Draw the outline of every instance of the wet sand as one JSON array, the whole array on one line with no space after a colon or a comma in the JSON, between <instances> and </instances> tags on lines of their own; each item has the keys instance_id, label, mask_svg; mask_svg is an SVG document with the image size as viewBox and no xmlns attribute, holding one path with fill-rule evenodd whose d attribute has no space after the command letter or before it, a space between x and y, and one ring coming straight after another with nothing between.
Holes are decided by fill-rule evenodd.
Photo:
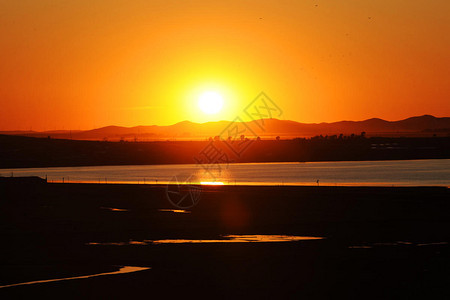
<instances>
[{"instance_id":1,"label":"wet sand","mask_svg":"<svg viewBox=\"0 0 450 300\"><path fill-rule=\"evenodd\" d=\"M202 186L199 203L193 208L184 210L173 207L167 200L165 186L147 185L51 184L5 184L0 184L1 228L2 235L0 285L82 276L119 271L124 266L151 268L137 272L2 288L0 296L20 297L41 295L53 298L60 297L70 298L187 296L224 298L273 297L335 298L341 296L356 298L398 297L403 298L422 296L430 299L449 295L450 271L450 200L448 188L340 187L286 187ZM323 239L304 239L252 242L254 235L274 236L313 237ZM220 242L237 237L241 242ZM175 241L167 243L154 241Z\"/></svg>"}]
</instances>

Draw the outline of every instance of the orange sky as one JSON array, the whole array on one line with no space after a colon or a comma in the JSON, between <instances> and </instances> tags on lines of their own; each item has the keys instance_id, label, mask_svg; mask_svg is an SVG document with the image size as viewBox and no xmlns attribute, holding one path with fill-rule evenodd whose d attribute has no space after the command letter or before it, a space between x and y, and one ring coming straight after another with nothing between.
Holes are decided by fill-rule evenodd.
<instances>
[{"instance_id":1,"label":"orange sky","mask_svg":"<svg viewBox=\"0 0 450 300\"><path fill-rule=\"evenodd\" d=\"M446 0L370 0L226 1L74 0L66 1L40 0L0 1L0 130L23 130L86 129L114 124L123 126L172 124L184 120L199 122L234 118L261 91L265 91L284 111L283 118L304 122L359 120L375 117L396 120L416 115L450 116L450 2ZM204 115L197 107L197 98L205 90L213 90L222 94L225 102L223 112L213 116Z\"/></svg>"}]
</instances>

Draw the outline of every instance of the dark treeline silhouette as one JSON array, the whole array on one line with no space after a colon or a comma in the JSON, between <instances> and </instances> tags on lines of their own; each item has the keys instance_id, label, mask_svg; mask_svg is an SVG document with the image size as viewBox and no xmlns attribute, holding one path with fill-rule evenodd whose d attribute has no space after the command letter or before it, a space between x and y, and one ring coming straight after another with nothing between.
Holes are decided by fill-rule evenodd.
<instances>
[{"instance_id":1,"label":"dark treeline silhouette","mask_svg":"<svg viewBox=\"0 0 450 300\"><path fill-rule=\"evenodd\" d=\"M200 160L204 163L214 163L218 160L208 160L211 156L220 157L220 162L285 162L361 160L424 159L429 158L450 158L450 137L405 138L373 137L367 138L364 133L359 134L345 135L317 136L310 138L298 138L286 140L278 137L272 140L240 138L233 140L229 139L225 141L215 138L204 141L178 141L132 142L83 141L55 139L0 135L0 168L107 165L196 163ZM216 156L211 150L216 151ZM208 153L208 157L203 154Z\"/></svg>"}]
</instances>

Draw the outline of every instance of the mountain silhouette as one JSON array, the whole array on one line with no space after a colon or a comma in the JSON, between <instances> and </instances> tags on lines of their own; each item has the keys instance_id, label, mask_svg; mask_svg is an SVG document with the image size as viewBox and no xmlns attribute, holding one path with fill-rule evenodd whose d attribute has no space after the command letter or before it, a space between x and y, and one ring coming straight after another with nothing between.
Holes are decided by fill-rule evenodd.
<instances>
[{"instance_id":1,"label":"mountain silhouette","mask_svg":"<svg viewBox=\"0 0 450 300\"><path fill-rule=\"evenodd\" d=\"M290 120L264 119L244 123L252 132L243 132L246 136L257 135L263 137L281 136L286 137L308 137L318 135L358 134L365 132L370 135L404 135L413 134L417 135L435 133L447 135L450 133L450 117L444 117L440 118L429 115L423 115L396 121L388 121L377 118L373 118L362 121L343 121L328 123L302 123ZM38 137L46 137L66 139L91 140L128 140L132 139L141 140L192 139L204 139L220 135L225 138L226 132L221 135L231 122L227 121L222 121L202 123L196 123L188 121L183 121L172 125L164 126L153 125L149 126L123 127L119 126L109 126L83 131L76 131L62 130L38 132L34 131L2 131L0 134L19 135Z\"/></svg>"}]
</instances>

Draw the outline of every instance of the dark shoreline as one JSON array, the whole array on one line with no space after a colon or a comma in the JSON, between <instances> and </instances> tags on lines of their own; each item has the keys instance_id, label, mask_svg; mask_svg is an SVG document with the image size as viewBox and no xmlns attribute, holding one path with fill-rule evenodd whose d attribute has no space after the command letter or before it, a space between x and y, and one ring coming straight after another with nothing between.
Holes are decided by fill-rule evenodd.
<instances>
[{"instance_id":1,"label":"dark shoreline","mask_svg":"<svg viewBox=\"0 0 450 300\"><path fill-rule=\"evenodd\" d=\"M51 297L86 298L149 295L175 297L187 295L229 297L288 297L327 298L341 296L353 298L368 298L413 295L442 297L449 294L450 246L450 214L449 189L442 187L311 187L203 186L200 202L187 213L176 213L159 209L173 209L166 197L165 187L157 185L86 184L2 184L0 188L1 219L0 228L5 245L1 248L1 285L29 281L116 271L119 265L149 267L153 269L128 274L0 289L0 295L14 297L41 294ZM96 246L86 244L92 242L122 242L174 238L201 239L215 239L225 234L277 234L326 237L322 240L276 243L205 244ZM123 210L115 211L106 208L118 208Z\"/></svg>"},{"instance_id":2,"label":"dark shoreline","mask_svg":"<svg viewBox=\"0 0 450 300\"><path fill-rule=\"evenodd\" d=\"M232 143L224 141L176 141L142 142L118 142L66 140L0 135L0 168L62 167L85 166L134 165L187 164L196 164L200 160L204 165L215 161L205 161L206 157L201 155L207 147L213 148L220 152L222 159L221 163L293 162L348 161L437 159L450 159L450 137L430 137L414 138L400 137L396 138L355 136L345 139L322 137L315 139L265 140L249 140L240 148L235 148L238 143Z\"/></svg>"}]
</instances>

